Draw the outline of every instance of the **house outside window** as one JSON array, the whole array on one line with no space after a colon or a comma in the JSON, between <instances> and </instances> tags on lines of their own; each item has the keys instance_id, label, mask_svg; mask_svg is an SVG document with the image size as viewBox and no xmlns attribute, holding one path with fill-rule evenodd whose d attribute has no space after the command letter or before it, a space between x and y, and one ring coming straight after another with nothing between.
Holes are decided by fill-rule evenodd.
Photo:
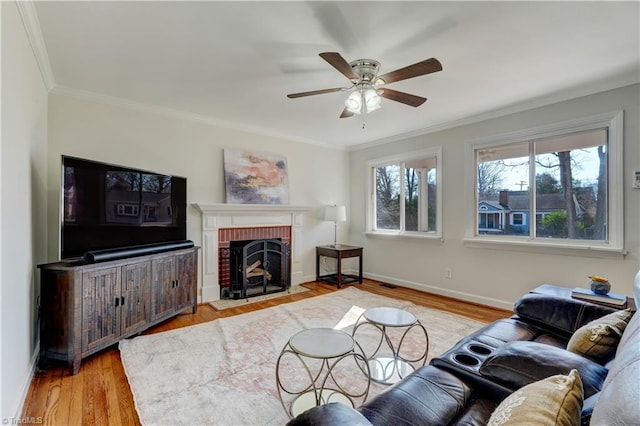
<instances>
[{"instance_id":1,"label":"house outside window","mask_svg":"<svg viewBox=\"0 0 640 426\"><path fill-rule=\"evenodd\" d=\"M441 237L441 172L440 167L441 147L374 160L367 163L367 172L370 178L369 182L367 206L367 233L430 237Z\"/></svg>"},{"instance_id":2,"label":"house outside window","mask_svg":"<svg viewBox=\"0 0 640 426\"><path fill-rule=\"evenodd\" d=\"M483 139L467 143L467 157L469 170L474 170L473 176L469 173L467 178L474 189L473 200L468 199L474 219L467 230L467 240L476 241L516 242L532 245L549 245L622 251L622 111Z\"/></svg>"}]
</instances>

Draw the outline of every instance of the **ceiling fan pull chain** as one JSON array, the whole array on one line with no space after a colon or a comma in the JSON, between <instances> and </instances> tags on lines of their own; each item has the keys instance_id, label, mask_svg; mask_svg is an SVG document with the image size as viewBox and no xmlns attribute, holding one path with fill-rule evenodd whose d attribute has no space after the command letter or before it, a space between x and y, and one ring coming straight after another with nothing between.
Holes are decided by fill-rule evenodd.
<instances>
[{"instance_id":1,"label":"ceiling fan pull chain","mask_svg":"<svg viewBox=\"0 0 640 426\"><path fill-rule=\"evenodd\" d=\"M361 97L361 110L362 124L362 128L364 131L366 125L365 118L367 114L368 111L364 93L363 89L360 93Z\"/></svg>"}]
</instances>

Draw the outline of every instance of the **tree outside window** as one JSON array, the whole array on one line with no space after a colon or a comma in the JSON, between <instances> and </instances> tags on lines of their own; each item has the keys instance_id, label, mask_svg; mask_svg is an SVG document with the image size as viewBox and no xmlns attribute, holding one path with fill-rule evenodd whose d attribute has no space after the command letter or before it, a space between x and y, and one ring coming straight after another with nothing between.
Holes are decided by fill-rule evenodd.
<instances>
[{"instance_id":1,"label":"tree outside window","mask_svg":"<svg viewBox=\"0 0 640 426\"><path fill-rule=\"evenodd\" d=\"M368 227L371 232L430 233L438 233L438 225L439 192L438 183L438 150L420 153L409 154L398 158L376 161L370 163L374 186L369 211L372 219Z\"/></svg>"}]
</instances>

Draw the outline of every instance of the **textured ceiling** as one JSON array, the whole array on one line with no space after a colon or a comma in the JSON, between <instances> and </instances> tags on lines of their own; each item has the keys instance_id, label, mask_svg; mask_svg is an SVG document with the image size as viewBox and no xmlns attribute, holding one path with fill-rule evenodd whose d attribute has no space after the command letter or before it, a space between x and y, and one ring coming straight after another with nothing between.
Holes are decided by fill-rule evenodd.
<instances>
[{"instance_id":1,"label":"textured ceiling","mask_svg":"<svg viewBox=\"0 0 640 426\"><path fill-rule=\"evenodd\" d=\"M51 70L53 92L98 98L174 113L222 125L299 141L351 149L552 102L630 84L640 82L639 2L478 2L296 2L95 2L51 2L34 2ZM347 61L363 58L379 60L382 74L434 56L445 68L440 72L392 84L388 87L426 97L428 101L417 109L384 99L382 108L365 117L366 127L361 116L339 119L347 93L340 92L296 99L285 98L287 93L349 86L348 80L317 55L328 50L341 53Z\"/></svg>"}]
</instances>

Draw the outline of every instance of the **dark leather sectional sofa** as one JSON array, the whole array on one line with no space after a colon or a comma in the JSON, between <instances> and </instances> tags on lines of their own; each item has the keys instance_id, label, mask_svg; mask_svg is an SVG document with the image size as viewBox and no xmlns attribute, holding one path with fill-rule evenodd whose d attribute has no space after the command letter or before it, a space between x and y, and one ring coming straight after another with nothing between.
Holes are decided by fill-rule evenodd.
<instances>
[{"instance_id":1,"label":"dark leather sectional sofa","mask_svg":"<svg viewBox=\"0 0 640 426\"><path fill-rule=\"evenodd\" d=\"M565 349L574 331L593 320L611 313L616 309L572 299L567 289L566 293L550 294L528 293L515 303L513 316L493 322L461 340L450 350L432 359L429 365L420 368L384 392L355 409L339 403L332 403L310 409L290 421L288 426L311 425L485 425L498 405L504 398L523 386L557 374L567 374L573 369L578 370L583 385L584 399L580 420L582 424L603 425L640 425L640 315L633 315L625 329L614 355L598 362ZM634 281L635 306L640 306L640 271Z\"/></svg>"}]
</instances>

